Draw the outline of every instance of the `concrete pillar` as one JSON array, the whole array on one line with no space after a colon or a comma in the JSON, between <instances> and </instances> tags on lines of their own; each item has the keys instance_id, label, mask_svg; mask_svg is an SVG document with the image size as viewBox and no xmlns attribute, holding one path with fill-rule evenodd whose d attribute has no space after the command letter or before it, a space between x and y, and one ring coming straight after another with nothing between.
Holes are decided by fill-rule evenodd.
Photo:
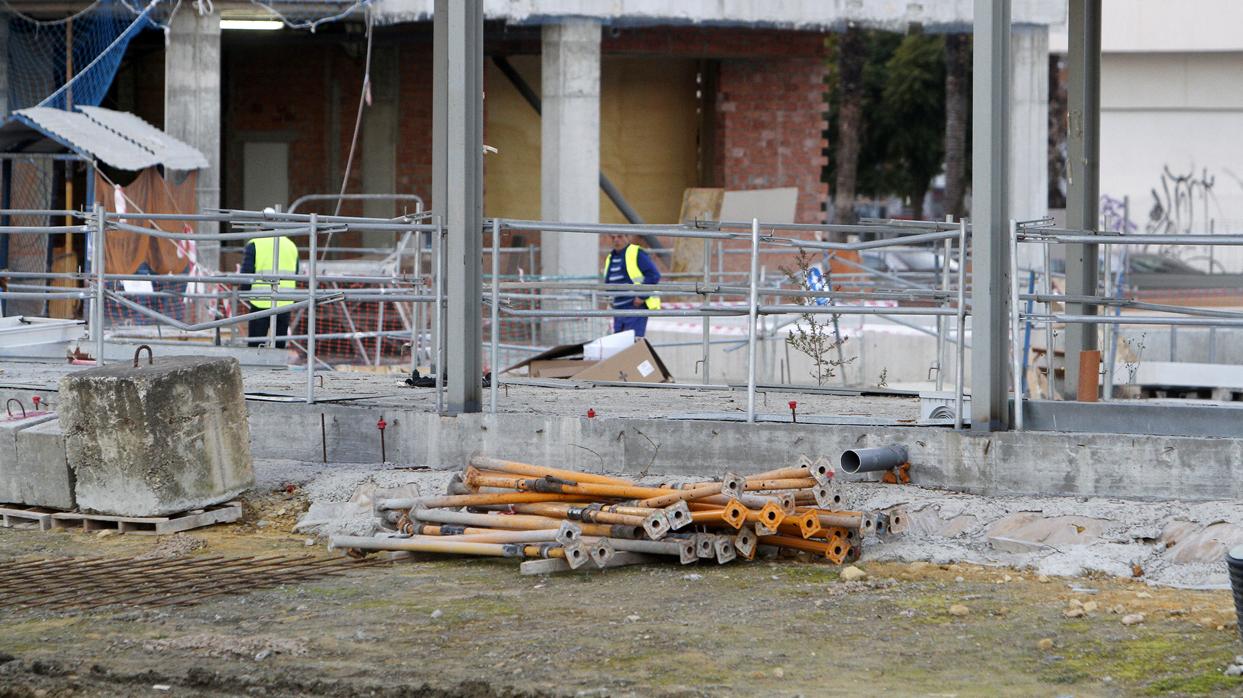
<instances>
[{"instance_id":1,"label":"concrete pillar","mask_svg":"<svg viewBox=\"0 0 1243 698\"><path fill-rule=\"evenodd\" d=\"M8 52L9 26L7 17L0 16L0 117L7 116L9 111L8 106Z\"/></svg>"},{"instance_id":2,"label":"concrete pillar","mask_svg":"<svg viewBox=\"0 0 1243 698\"><path fill-rule=\"evenodd\" d=\"M1009 365L1007 308L1009 255L1008 210L1010 107L1010 0L975 0L973 70L972 234L971 399L971 429L981 431L1005 429L1009 422L1007 403Z\"/></svg>"},{"instance_id":3,"label":"concrete pillar","mask_svg":"<svg viewBox=\"0 0 1243 698\"><path fill-rule=\"evenodd\" d=\"M362 131L362 166L363 192L374 194L396 194L396 145L398 141L398 107L399 79L398 48L394 46L376 47L372 58L371 75L372 104L364 111ZM396 214L393 200L364 201L363 210L364 216L389 218ZM390 232L363 232L363 246L387 246L394 242L394 234Z\"/></svg>"},{"instance_id":4,"label":"concrete pillar","mask_svg":"<svg viewBox=\"0 0 1243 698\"><path fill-rule=\"evenodd\" d=\"M1009 198L1010 216L1017 220L1031 220L1047 216L1048 184L1048 110L1049 70L1048 27L1043 25L1013 26L1011 33L1011 97L1009 154L1011 167ZM1040 246L1021 245L1019 263L1020 270L1041 267L1043 258Z\"/></svg>"},{"instance_id":5,"label":"concrete pillar","mask_svg":"<svg viewBox=\"0 0 1243 698\"><path fill-rule=\"evenodd\" d=\"M600 23L590 20L573 19L543 27L542 44L541 191L541 218L548 221L594 223L599 221L600 104ZM541 237L542 274L561 276L591 276L600 273L600 236L583 234L545 233Z\"/></svg>"},{"instance_id":6,"label":"concrete pillar","mask_svg":"<svg viewBox=\"0 0 1243 698\"><path fill-rule=\"evenodd\" d=\"M165 80L164 131L196 148L207 158L208 169L199 171L197 183L197 206L200 211L220 207L221 76L220 16L213 13L200 16L192 5L188 4L172 18L165 57ZM197 244L199 264L209 269L219 269L219 242L203 241ZM199 223L197 230L203 233L218 232L218 223Z\"/></svg>"}]
</instances>

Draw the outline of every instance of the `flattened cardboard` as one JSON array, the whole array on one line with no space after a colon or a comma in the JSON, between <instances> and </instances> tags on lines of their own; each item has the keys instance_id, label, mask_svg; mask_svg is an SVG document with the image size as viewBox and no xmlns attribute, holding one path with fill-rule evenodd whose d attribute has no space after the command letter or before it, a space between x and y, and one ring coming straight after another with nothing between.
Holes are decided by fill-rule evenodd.
<instances>
[{"instance_id":1,"label":"flattened cardboard","mask_svg":"<svg viewBox=\"0 0 1243 698\"><path fill-rule=\"evenodd\" d=\"M672 375L646 339L641 339L632 346L600 362L582 360L584 343L561 345L542 352L505 369L502 373L507 373L526 367L531 378L566 378L578 380L660 383L673 381Z\"/></svg>"},{"instance_id":2,"label":"flattened cardboard","mask_svg":"<svg viewBox=\"0 0 1243 698\"><path fill-rule=\"evenodd\" d=\"M556 359L552 360L544 360L532 361L528 366L529 378L569 378L595 363L590 361L570 359Z\"/></svg>"}]
</instances>

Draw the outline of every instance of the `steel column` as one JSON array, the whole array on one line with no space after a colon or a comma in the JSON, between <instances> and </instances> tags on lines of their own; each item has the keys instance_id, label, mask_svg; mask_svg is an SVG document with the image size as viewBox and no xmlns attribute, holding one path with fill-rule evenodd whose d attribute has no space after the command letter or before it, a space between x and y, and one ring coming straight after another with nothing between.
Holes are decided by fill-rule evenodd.
<instances>
[{"instance_id":1,"label":"steel column","mask_svg":"<svg viewBox=\"0 0 1243 698\"><path fill-rule=\"evenodd\" d=\"M757 283L758 279L759 239L759 224L758 219L752 219L749 284L748 319L748 366L747 399L747 423L755 423L756 355L756 329L758 310Z\"/></svg>"},{"instance_id":2,"label":"steel column","mask_svg":"<svg viewBox=\"0 0 1243 698\"><path fill-rule=\"evenodd\" d=\"M315 388L316 324L316 308L318 245L318 222L316 213L311 213L310 225L308 265L307 273L308 277L307 296L309 301L306 314L307 322L307 336L306 343L307 363L306 367L307 377L307 404L313 404L315 400L314 392ZM270 325L274 326L276 322L271 320Z\"/></svg>"},{"instance_id":3,"label":"steel column","mask_svg":"<svg viewBox=\"0 0 1243 698\"><path fill-rule=\"evenodd\" d=\"M1006 233L1008 222L1009 150L1010 0L975 0L975 43L973 61L973 90L972 273L972 322L971 421L973 430L986 431L1006 428L1008 424L1007 395L1007 298L1006 288L1009 252Z\"/></svg>"},{"instance_id":4,"label":"steel column","mask_svg":"<svg viewBox=\"0 0 1243 698\"><path fill-rule=\"evenodd\" d=\"M436 370L446 370L449 413L480 412L482 399L481 358L482 167L483 0L435 0L433 158L433 205L444 217L447 233L445 256L447 307L446 327L447 365Z\"/></svg>"},{"instance_id":5,"label":"steel column","mask_svg":"<svg viewBox=\"0 0 1243 698\"><path fill-rule=\"evenodd\" d=\"M92 331L92 338L96 346L95 358L97 366L103 366L105 349L104 326L106 321L105 306L105 287L106 255L105 243L106 229L105 211L103 205L97 202L94 205L95 219L94 223L93 248L93 263L96 285L93 311L94 321Z\"/></svg>"},{"instance_id":6,"label":"steel column","mask_svg":"<svg viewBox=\"0 0 1243 698\"><path fill-rule=\"evenodd\" d=\"M1101 0L1069 0L1068 70L1069 74L1068 101L1069 111L1067 228L1096 230L1099 223L1099 173ZM1066 279L1068 295L1095 295L1098 278L1098 247L1094 244L1073 244L1066 247ZM1098 348L1097 328L1093 325L1074 324L1066 328L1064 361L1067 386L1078 385L1079 354L1083 351ZM1098 312L1094 305L1068 304L1066 315L1089 315Z\"/></svg>"}]
</instances>

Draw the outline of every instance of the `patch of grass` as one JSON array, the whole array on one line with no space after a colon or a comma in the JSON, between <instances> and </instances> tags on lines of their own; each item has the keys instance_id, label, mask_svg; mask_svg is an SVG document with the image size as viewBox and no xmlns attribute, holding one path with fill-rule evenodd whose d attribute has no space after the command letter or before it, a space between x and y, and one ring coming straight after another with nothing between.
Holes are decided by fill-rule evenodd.
<instances>
[{"instance_id":1,"label":"patch of grass","mask_svg":"<svg viewBox=\"0 0 1243 698\"><path fill-rule=\"evenodd\" d=\"M799 564L791 563L784 566L775 573L785 582L822 583L831 583L839 580L841 568L824 564L804 563Z\"/></svg>"},{"instance_id":2,"label":"patch of grass","mask_svg":"<svg viewBox=\"0 0 1243 698\"><path fill-rule=\"evenodd\" d=\"M1145 628L1141 637L1122 640L1101 636L1103 628L1093 623L1066 624L1065 631L1072 625L1087 626L1076 631L1074 636L1080 639L1065 649L1065 668L1076 674L1098 677L1111 676L1114 680L1139 687L1149 694L1179 693L1184 694L1208 693L1239 685L1238 680L1220 673L1221 658L1230 656L1230 648L1223 645L1212 635L1201 633L1176 633L1167 628Z\"/></svg>"},{"instance_id":3,"label":"patch of grass","mask_svg":"<svg viewBox=\"0 0 1243 698\"><path fill-rule=\"evenodd\" d=\"M1241 686L1239 677L1230 677L1219 671L1213 670L1194 674L1173 676L1158 680L1148 685L1147 693L1154 695L1171 693L1190 694L1205 694L1234 689L1238 690Z\"/></svg>"}]
</instances>

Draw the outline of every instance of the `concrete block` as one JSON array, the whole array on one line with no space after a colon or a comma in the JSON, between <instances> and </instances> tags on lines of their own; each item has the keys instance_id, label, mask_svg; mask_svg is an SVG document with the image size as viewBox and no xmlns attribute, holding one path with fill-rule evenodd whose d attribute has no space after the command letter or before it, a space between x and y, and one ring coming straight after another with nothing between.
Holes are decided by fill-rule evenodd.
<instances>
[{"instance_id":1,"label":"concrete block","mask_svg":"<svg viewBox=\"0 0 1243 698\"><path fill-rule=\"evenodd\" d=\"M17 435L23 431L49 421L55 421L55 414L43 413L25 417L19 416L0 419L0 503L21 504L21 478L18 467L19 461L17 446Z\"/></svg>"},{"instance_id":2,"label":"concrete block","mask_svg":"<svg viewBox=\"0 0 1243 698\"><path fill-rule=\"evenodd\" d=\"M125 516L160 516L228 501L252 485L254 480L246 409L239 364L234 358L168 357L133 367L127 363L84 370L64 376L60 382L60 415L68 461L75 477L77 505L84 511Z\"/></svg>"},{"instance_id":3,"label":"concrete block","mask_svg":"<svg viewBox=\"0 0 1243 698\"><path fill-rule=\"evenodd\" d=\"M68 465L63 434L58 420L54 418L35 426L19 431L16 436L16 466L18 502L26 505L68 510L76 508L73 475Z\"/></svg>"}]
</instances>

